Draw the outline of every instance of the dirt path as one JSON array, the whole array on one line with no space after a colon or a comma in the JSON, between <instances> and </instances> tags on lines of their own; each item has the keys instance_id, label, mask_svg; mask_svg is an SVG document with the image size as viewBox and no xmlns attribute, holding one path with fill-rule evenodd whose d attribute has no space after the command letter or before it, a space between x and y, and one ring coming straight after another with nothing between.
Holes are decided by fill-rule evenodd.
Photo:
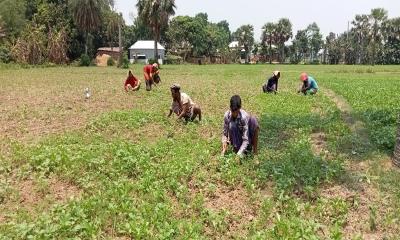
<instances>
[{"instance_id":1,"label":"dirt path","mask_svg":"<svg viewBox=\"0 0 400 240\"><path fill-rule=\"evenodd\" d=\"M357 198L357 207L351 207L347 215L347 224L343 231L346 239L353 237L355 233L361 234L364 239L384 239L390 232L382 222L385 216L391 209L390 203L383 197L381 192L377 188L376 184L365 181L359 177L356 184L352 184L351 189L344 185L337 185L324 190L322 195L329 198L334 197L341 197L347 199L354 197ZM334 91L324 88L324 94L335 103L341 114L342 119L349 128L351 132L364 146L368 148L372 147L365 124L357 115L355 115L352 108L345 98L336 94ZM367 175L371 167L372 158L365 161L347 161L347 169L351 176L363 175ZM376 229L372 230L370 225L372 209L376 209L377 215L376 219L377 225ZM383 160L381 164L385 171L390 169L386 166L390 161Z\"/></svg>"},{"instance_id":2,"label":"dirt path","mask_svg":"<svg viewBox=\"0 0 400 240\"><path fill-rule=\"evenodd\" d=\"M341 111L341 115L343 120L348 126L350 129L352 133L361 138L361 141L367 144L368 145L370 145L370 141L368 135L367 128L366 130L365 125L353 112L353 110L349 103L342 96L338 95L330 89L324 88L324 94L334 102L339 110Z\"/></svg>"}]
</instances>

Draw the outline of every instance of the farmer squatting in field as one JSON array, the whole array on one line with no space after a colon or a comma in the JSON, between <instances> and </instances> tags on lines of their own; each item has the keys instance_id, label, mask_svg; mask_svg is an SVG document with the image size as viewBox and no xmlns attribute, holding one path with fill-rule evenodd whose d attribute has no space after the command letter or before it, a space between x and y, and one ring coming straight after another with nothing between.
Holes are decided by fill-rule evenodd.
<instances>
[{"instance_id":1,"label":"farmer squatting in field","mask_svg":"<svg viewBox=\"0 0 400 240\"><path fill-rule=\"evenodd\" d=\"M201 110L199 106L192 101L192 100L186 93L180 92L180 87L178 84L174 84L170 87L171 91L172 99L173 99L168 117L170 117L171 116L173 112L178 116L178 120L183 118L187 121L193 121L197 116L199 117L199 121L201 121Z\"/></svg>"},{"instance_id":2,"label":"farmer squatting in field","mask_svg":"<svg viewBox=\"0 0 400 240\"><path fill-rule=\"evenodd\" d=\"M160 81L158 65L159 64L155 63L153 64L149 64L144 67L143 70L146 86L146 90L149 91L150 91L153 84L156 83L158 84Z\"/></svg>"},{"instance_id":3,"label":"farmer squatting in field","mask_svg":"<svg viewBox=\"0 0 400 240\"><path fill-rule=\"evenodd\" d=\"M303 83L300 90L298 90L298 93L303 93L304 95L308 95L308 94L312 95L316 94L318 90L318 86L316 81L313 77L309 76L308 75L307 73L303 73L300 75L300 79Z\"/></svg>"},{"instance_id":4,"label":"farmer squatting in field","mask_svg":"<svg viewBox=\"0 0 400 240\"><path fill-rule=\"evenodd\" d=\"M252 116L245 111L241 109L241 99L239 95L235 95L231 97L230 104L230 110L227 111L224 116L224 123L222 139L222 154L224 155L228 149L228 145L232 145L234 152L241 157L243 157L243 155L253 151L254 154L257 154L258 148L258 142L259 126L256 118Z\"/></svg>"},{"instance_id":5,"label":"farmer squatting in field","mask_svg":"<svg viewBox=\"0 0 400 240\"><path fill-rule=\"evenodd\" d=\"M141 83L139 79L138 79L132 74L131 70L129 70L127 79L126 80L124 86L126 91L134 91L139 90L140 86Z\"/></svg>"},{"instance_id":6,"label":"farmer squatting in field","mask_svg":"<svg viewBox=\"0 0 400 240\"><path fill-rule=\"evenodd\" d=\"M274 71L272 77L269 78L267 82L263 85L263 92L266 93L275 93L275 95L278 91L278 81L280 77L280 71Z\"/></svg>"}]
</instances>

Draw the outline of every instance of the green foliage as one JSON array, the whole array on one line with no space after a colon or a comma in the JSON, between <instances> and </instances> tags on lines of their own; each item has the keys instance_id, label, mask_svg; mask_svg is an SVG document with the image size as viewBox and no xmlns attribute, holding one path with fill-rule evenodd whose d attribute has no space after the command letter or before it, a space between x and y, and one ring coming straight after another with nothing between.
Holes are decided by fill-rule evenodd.
<instances>
[{"instance_id":1,"label":"green foliage","mask_svg":"<svg viewBox=\"0 0 400 240\"><path fill-rule=\"evenodd\" d=\"M369 79L365 78L372 72L376 71L376 69L368 67L362 68L354 68L354 72L358 73L357 75L353 75L345 80L341 77L331 75L329 78L336 80L332 81L324 80L323 82L337 93L345 97L353 107L356 112L365 122L369 132L369 136L373 143L380 149L392 152L394 148L395 140L395 133L397 126L398 113L400 109L400 104L396 97L397 95L397 88L399 85L394 76L386 75L377 76L375 75ZM342 73L342 75L348 75L348 73ZM383 87L385 86L392 86L389 88ZM342 87L344 83L347 87Z\"/></svg>"},{"instance_id":2,"label":"green foliage","mask_svg":"<svg viewBox=\"0 0 400 240\"><path fill-rule=\"evenodd\" d=\"M138 12L139 19L150 29L152 30L153 36L153 40L159 42L161 35L161 30L167 26L168 26L168 21L171 16L175 15L175 8L176 10L175 0L139 0L136 5ZM154 56L158 56L157 46L154 50Z\"/></svg>"},{"instance_id":3,"label":"green foliage","mask_svg":"<svg viewBox=\"0 0 400 240\"><path fill-rule=\"evenodd\" d=\"M41 64L45 62L47 55L47 51L46 47L47 43L47 39L45 33L45 26L40 26L33 24L31 24L26 26L22 35L17 40L15 44L12 48L12 56L18 63L35 65L36 64Z\"/></svg>"},{"instance_id":4,"label":"green foliage","mask_svg":"<svg viewBox=\"0 0 400 240\"><path fill-rule=\"evenodd\" d=\"M270 64L272 62L272 58L273 52L272 45L277 46L279 51L280 62L285 62L285 44L292 36L292 24L289 19L285 18L281 18L277 23L267 23L263 26L262 31L261 43L262 49L262 54L269 57Z\"/></svg>"},{"instance_id":5,"label":"green foliage","mask_svg":"<svg viewBox=\"0 0 400 240\"><path fill-rule=\"evenodd\" d=\"M110 56L107 60L107 66L114 66L115 64L115 62L113 58L111 57Z\"/></svg>"},{"instance_id":6,"label":"green foliage","mask_svg":"<svg viewBox=\"0 0 400 240\"><path fill-rule=\"evenodd\" d=\"M91 61L90 57L86 54L82 54L80 60L79 66L89 66L91 65Z\"/></svg>"},{"instance_id":7,"label":"green foliage","mask_svg":"<svg viewBox=\"0 0 400 240\"><path fill-rule=\"evenodd\" d=\"M183 63L183 59L182 57L170 54L169 54L167 55L166 56L164 62L166 64L181 64Z\"/></svg>"},{"instance_id":8,"label":"green foliage","mask_svg":"<svg viewBox=\"0 0 400 240\"><path fill-rule=\"evenodd\" d=\"M24 0L3 0L1 1L0 2L0 13L1 19L4 23L4 27L8 33L9 37L17 37L20 32L22 31L25 26L26 22L25 15L25 6L26 4Z\"/></svg>"},{"instance_id":9,"label":"green foliage","mask_svg":"<svg viewBox=\"0 0 400 240\"><path fill-rule=\"evenodd\" d=\"M243 25L237 29L233 34L233 36L238 42L239 40L239 46L244 46L244 48L246 55L246 62L249 62L249 55L254 43L254 27L251 25Z\"/></svg>"},{"instance_id":10,"label":"green foliage","mask_svg":"<svg viewBox=\"0 0 400 240\"><path fill-rule=\"evenodd\" d=\"M4 46L0 46L0 62L3 63L8 63L10 62L12 58L10 49L6 46L2 45Z\"/></svg>"},{"instance_id":11,"label":"green foliage","mask_svg":"<svg viewBox=\"0 0 400 240\"><path fill-rule=\"evenodd\" d=\"M127 54L124 54L122 60L121 67L124 69L128 69L130 64L130 62L128 58Z\"/></svg>"},{"instance_id":12,"label":"green foliage","mask_svg":"<svg viewBox=\"0 0 400 240\"><path fill-rule=\"evenodd\" d=\"M149 58L148 60L148 64L151 64L158 63L157 59L153 58Z\"/></svg>"},{"instance_id":13,"label":"green foliage","mask_svg":"<svg viewBox=\"0 0 400 240\"><path fill-rule=\"evenodd\" d=\"M88 84L110 104L115 104L106 109L101 105L101 111L94 109L98 103L95 97L82 104L92 107L91 118L77 129L44 136L28 143L21 142L9 143L7 139L0 138L0 169L0 191L1 213L5 218L0 223L0 239L66 239L70 238L95 239L131 238L136 239L206 239L210 238L289 239L352 238L347 231L350 227L368 227L374 220L378 231L385 229L390 237L398 232L398 205L394 204L393 209L382 219L379 214L384 210L380 204L371 204L367 197L362 196L362 206L357 197L367 191L356 191L367 173L368 181L383 187L381 194L385 199L382 204L399 195L399 189L395 187L400 178L396 171L391 170L376 176L375 171L384 171L378 161L388 156L379 156L376 165L369 166L368 173L344 170L343 158L349 159L345 164L352 164L352 155L345 155L340 144L351 132L341 118L340 112L332 101L324 95L325 89L330 88L346 97L356 112L367 122L390 125L393 120L392 113L399 103L395 97L400 86L396 83L396 67L312 66L276 66L284 73L277 95L266 95L261 92L260 85L272 69L265 70L265 65L210 65L204 66L182 65L165 65L162 71L165 81L150 94L141 90L132 95L124 93L118 80L125 77L127 71L116 68L89 68L59 67L55 69L17 69L14 64L0 75L5 91L15 94L15 84L39 93L44 98L55 89L63 91L62 102L69 102L82 84ZM259 154L240 159L232 151L224 157L220 157L222 113L229 108L229 97L236 93L241 95L244 109L256 117L260 124ZM206 117L199 123L182 123L165 116L171 101L169 85L182 80L182 87L204 111ZM25 130L30 128L25 123L38 115L55 116L70 114L75 110L65 110L50 105L43 107L30 106L5 115L5 119L21 121ZM298 75L302 71L313 73L322 89L316 96L299 96L294 91L299 84ZM18 198L19 189L13 182L27 179L36 182L30 194L39 194L37 204L32 204L27 212L25 203ZM78 189L79 193L72 193L62 200L52 199L50 179L59 179ZM324 133L323 151L319 154L313 152L315 143L311 136L316 133ZM368 209L361 223L349 218L364 210L364 206L375 206L368 219ZM121 111L121 100L134 102L134 109L128 108ZM142 65L131 65L134 74L142 71ZM353 175L356 183L337 177ZM48 93L34 87L44 85L49 89ZM198 82L206 86L204 91L198 91ZM378 85L382 94L377 96L374 90ZM28 73L30 81L20 81ZM82 114L88 111L84 108L75 111ZM368 229L356 234L371 233ZM235 92L227 85L235 85ZM66 82L65 78L75 79ZM93 76L88 78L75 76Z\"/></svg>"},{"instance_id":14,"label":"green foliage","mask_svg":"<svg viewBox=\"0 0 400 240\"><path fill-rule=\"evenodd\" d=\"M292 143L290 148L281 155L278 156L263 164L260 170L265 174L272 177L276 183L276 187L278 191L288 191L290 192L296 190L302 192L308 187L315 187L322 182L334 179L340 175L342 171L342 166L340 162L326 161L319 157L315 157L312 152L304 149L311 149L305 139L301 140L297 140Z\"/></svg>"},{"instance_id":15,"label":"green foliage","mask_svg":"<svg viewBox=\"0 0 400 240\"><path fill-rule=\"evenodd\" d=\"M207 45L207 34L206 30L207 22L200 21L194 17L184 16L179 16L172 19L167 34L170 43L173 50L181 52L185 61L187 56L191 53L195 56L201 56L206 53Z\"/></svg>"},{"instance_id":16,"label":"green foliage","mask_svg":"<svg viewBox=\"0 0 400 240\"><path fill-rule=\"evenodd\" d=\"M124 49L129 49L133 44L139 40L147 39L151 39L152 37L152 32L138 17L134 19L133 25L127 25L123 26L122 31L122 36L124 47ZM163 38L165 34L164 30L161 34Z\"/></svg>"}]
</instances>

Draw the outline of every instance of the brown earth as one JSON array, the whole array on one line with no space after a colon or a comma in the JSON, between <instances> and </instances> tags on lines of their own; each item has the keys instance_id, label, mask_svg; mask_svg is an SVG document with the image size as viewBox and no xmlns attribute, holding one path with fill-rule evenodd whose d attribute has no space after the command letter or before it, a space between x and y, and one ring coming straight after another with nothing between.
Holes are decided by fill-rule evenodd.
<instances>
[{"instance_id":1,"label":"brown earth","mask_svg":"<svg viewBox=\"0 0 400 240\"><path fill-rule=\"evenodd\" d=\"M324 132L318 132L316 133L312 133L311 136L311 148L315 155L319 156L327 154L327 138Z\"/></svg>"},{"instance_id":2,"label":"brown earth","mask_svg":"<svg viewBox=\"0 0 400 240\"><path fill-rule=\"evenodd\" d=\"M192 199L198 194L204 195L204 208L218 214L224 213L228 214L224 217L224 221L227 225L224 233L218 232L211 226L207 226L205 230L206 235L212 239L231 239L235 237L245 237L248 231L247 227L251 222L257 218L257 211L260 206L260 201L252 201L248 192L241 185L237 186L227 186L222 183L213 184L214 187L210 190L197 184L196 185L196 180L192 179L188 184L190 195ZM264 190L261 194L269 195L272 193L268 190Z\"/></svg>"},{"instance_id":3,"label":"brown earth","mask_svg":"<svg viewBox=\"0 0 400 240\"><path fill-rule=\"evenodd\" d=\"M8 199L0 206L2 210L0 213L0 220L7 221L6 213L15 213L16 211L23 210L32 214L38 211L38 206L44 204L48 206L58 203L63 203L75 198L79 198L82 194L82 191L76 186L68 182L61 180L54 176L43 181L45 183L40 184L32 179L22 179L24 180L15 179L11 180L11 185L14 190L14 199ZM43 209L43 206L39 207Z\"/></svg>"},{"instance_id":4,"label":"brown earth","mask_svg":"<svg viewBox=\"0 0 400 240\"><path fill-rule=\"evenodd\" d=\"M83 127L87 122L99 116L99 114L115 110L125 110L133 107L139 94L126 94L123 90L123 82L125 78L125 74L117 73L118 75L105 74L98 70L91 69L84 71L80 74L76 73L71 74L68 68L64 69L62 68L52 72L50 68L42 72L39 70L26 70L18 72L21 74L14 82L10 78L0 80L5 82L5 87L0 90L0 141L7 139L12 139L25 142L36 141L42 137L55 133L60 133ZM91 92L91 97L86 101L84 97L84 89L88 86ZM30 82L30 78L37 79ZM92 75L90 71L94 71Z\"/></svg>"}]
</instances>

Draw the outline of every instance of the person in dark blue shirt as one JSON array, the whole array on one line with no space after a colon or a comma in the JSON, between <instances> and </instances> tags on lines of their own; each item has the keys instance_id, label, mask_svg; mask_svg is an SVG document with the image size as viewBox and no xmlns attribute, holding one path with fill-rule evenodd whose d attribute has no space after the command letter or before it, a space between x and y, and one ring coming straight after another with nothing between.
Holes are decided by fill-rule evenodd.
<instances>
[{"instance_id":1,"label":"person in dark blue shirt","mask_svg":"<svg viewBox=\"0 0 400 240\"><path fill-rule=\"evenodd\" d=\"M274 71L272 77L269 78L267 82L263 85L263 92L266 93L275 93L275 95L278 91L278 81L280 77L280 71Z\"/></svg>"}]
</instances>

